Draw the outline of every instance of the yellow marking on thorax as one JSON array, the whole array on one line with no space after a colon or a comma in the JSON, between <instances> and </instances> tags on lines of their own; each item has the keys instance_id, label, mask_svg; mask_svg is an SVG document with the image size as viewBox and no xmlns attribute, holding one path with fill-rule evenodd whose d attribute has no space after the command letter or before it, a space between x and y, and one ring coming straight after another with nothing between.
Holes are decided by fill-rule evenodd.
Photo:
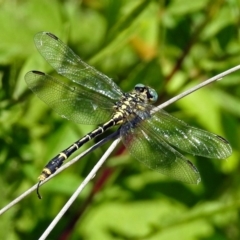
<instances>
[{"instance_id":1,"label":"yellow marking on thorax","mask_svg":"<svg viewBox=\"0 0 240 240\"><path fill-rule=\"evenodd\" d=\"M135 115L136 111L144 111L145 109L145 107L141 105L144 103L145 103L145 98L138 94L133 92L127 96L124 96L124 98L114 106L115 111L116 111L112 117L117 125L122 124L130 117Z\"/></svg>"}]
</instances>

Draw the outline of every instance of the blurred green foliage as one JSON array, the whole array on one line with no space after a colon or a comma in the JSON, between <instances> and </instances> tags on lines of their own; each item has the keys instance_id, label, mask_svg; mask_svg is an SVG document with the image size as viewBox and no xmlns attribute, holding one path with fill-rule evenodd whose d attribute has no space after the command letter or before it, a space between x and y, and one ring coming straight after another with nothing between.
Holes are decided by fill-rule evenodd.
<instances>
[{"instance_id":1,"label":"blurred green foliage","mask_svg":"<svg viewBox=\"0 0 240 240\"><path fill-rule=\"evenodd\" d=\"M34 47L33 36L40 31L50 31L64 41L84 60L115 80L124 91L129 91L137 83L147 84L156 89L159 95L160 103L204 80L239 64L240 60L240 4L238 0L195 1L191 0L174 0L164 1L144 0L126 1L115 0L51 1L23 0L9 1L0 1L0 188L1 192L0 203L1 208L36 183L43 166L60 151L95 127L78 125L62 119L46 106L27 88L24 78L26 72L34 69L52 73L53 69L47 64ZM200 90L168 107L168 111L190 124L221 135L229 140L233 148L233 155L225 161L188 156L197 166L203 179L199 185L186 185L168 178L146 168L129 157L126 152L113 156L90 184L66 214L47 239L86 239L90 240L131 239L177 239L234 240L240 239L240 167L239 163L240 133L239 121L240 115L240 72L235 72L219 82ZM40 202L35 194L27 197L0 217L0 239L10 240L27 239L35 239L40 236L108 146L104 146L88 156L53 179L41 188L44 199Z\"/></svg>"}]
</instances>

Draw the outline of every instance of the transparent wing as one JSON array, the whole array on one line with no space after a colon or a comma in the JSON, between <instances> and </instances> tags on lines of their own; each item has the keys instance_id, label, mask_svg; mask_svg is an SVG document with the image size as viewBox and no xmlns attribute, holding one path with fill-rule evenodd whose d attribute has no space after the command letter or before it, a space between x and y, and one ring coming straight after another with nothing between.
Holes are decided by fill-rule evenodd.
<instances>
[{"instance_id":1,"label":"transparent wing","mask_svg":"<svg viewBox=\"0 0 240 240\"><path fill-rule=\"evenodd\" d=\"M133 127L131 121L122 126L121 130L121 134L122 140L124 144L129 151L131 155L150 168L170 177L180 181L193 184L197 184L200 180L200 176L198 171L196 167L187 159L164 141L161 136L156 133L153 128L149 128L148 120L145 120L140 123L138 127Z\"/></svg>"},{"instance_id":2,"label":"transparent wing","mask_svg":"<svg viewBox=\"0 0 240 240\"><path fill-rule=\"evenodd\" d=\"M104 96L90 91L86 91L79 86L73 83L67 85L63 82L56 79L44 73L37 71L32 71L25 74L25 79L28 86L37 96L54 110L62 117L73 121L77 123L88 124L97 124L102 123L109 119L113 111L112 107L114 104L111 100Z\"/></svg>"},{"instance_id":3,"label":"transparent wing","mask_svg":"<svg viewBox=\"0 0 240 240\"><path fill-rule=\"evenodd\" d=\"M72 50L53 34L46 32L41 32L36 34L34 38L35 44L37 48L41 54L52 67L60 74L64 76L77 84L103 95L107 96L109 98L114 100L118 100L122 93L118 86L108 77L87 64L80 59Z\"/></svg>"},{"instance_id":4,"label":"transparent wing","mask_svg":"<svg viewBox=\"0 0 240 240\"><path fill-rule=\"evenodd\" d=\"M151 120L148 120L150 127L160 136L167 142L176 147L186 152L196 155L207 157L209 158L224 159L230 156L232 152L231 146L229 145L228 141L221 137L215 134L199 129L192 127L188 125L184 122L174 117L166 112L162 110L152 115Z\"/></svg>"}]
</instances>

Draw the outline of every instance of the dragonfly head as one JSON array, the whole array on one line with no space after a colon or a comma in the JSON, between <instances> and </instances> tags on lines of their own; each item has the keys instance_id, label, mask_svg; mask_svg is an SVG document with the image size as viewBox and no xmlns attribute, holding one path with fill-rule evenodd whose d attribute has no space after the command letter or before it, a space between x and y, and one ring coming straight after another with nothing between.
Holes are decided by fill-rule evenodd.
<instances>
[{"instance_id":1,"label":"dragonfly head","mask_svg":"<svg viewBox=\"0 0 240 240\"><path fill-rule=\"evenodd\" d=\"M158 97L158 95L156 91L152 88L149 87L142 84L136 84L135 87L135 91L138 92L143 95L144 94L146 96L147 100L153 103L157 101Z\"/></svg>"}]
</instances>

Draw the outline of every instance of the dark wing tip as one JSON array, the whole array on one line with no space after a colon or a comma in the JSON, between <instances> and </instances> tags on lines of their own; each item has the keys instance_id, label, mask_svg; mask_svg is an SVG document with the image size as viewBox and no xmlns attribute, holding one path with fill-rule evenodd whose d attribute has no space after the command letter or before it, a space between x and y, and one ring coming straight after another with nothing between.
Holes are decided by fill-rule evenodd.
<instances>
[{"instance_id":1,"label":"dark wing tip","mask_svg":"<svg viewBox=\"0 0 240 240\"><path fill-rule=\"evenodd\" d=\"M42 41L43 39L41 38L50 38L54 41L59 41L59 38L53 34L49 32L39 32L34 36L34 40L37 47L38 49L38 45L40 47L42 47Z\"/></svg>"},{"instance_id":2,"label":"dark wing tip","mask_svg":"<svg viewBox=\"0 0 240 240\"><path fill-rule=\"evenodd\" d=\"M56 40L59 40L59 38L53 34L49 32L45 32L45 34L52 38Z\"/></svg>"},{"instance_id":3,"label":"dark wing tip","mask_svg":"<svg viewBox=\"0 0 240 240\"><path fill-rule=\"evenodd\" d=\"M40 71L34 70L33 70L28 73L33 73L38 75L45 76L46 74Z\"/></svg>"},{"instance_id":4,"label":"dark wing tip","mask_svg":"<svg viewBox=\"0 0 240 240\"><path fill-rule=\"evenodd\" d=\"M195 165L190 161L187 159L186 158L186 162L193 171L195 174L194 178L190 181L187 183L194 184L199 184L201 181L200 173L199 172Z\"/></svg>"},{"instance_id":5,"label":"dark wing tip","mask_svg":"<svg viewBox=\"0 0 240 240\"><path fill-rule=\"evenodd\" d=\"M218 135L216 135L217 138L223 142L227 144L230 144L226 139Z\"/></svg>"},{"instance_id":6,"label":"dark wing tip","mask_svg":"<svg viewBox=\"0 0 240 240\"><path fill-rule=\"evenodd\" d=\"M215 136L224 144L225 149L223 153L219 158L220 159L225 159L229 157L232 153L232 149L230 143L224 138L218 135Z\"/></svg>"}]
</instances>

